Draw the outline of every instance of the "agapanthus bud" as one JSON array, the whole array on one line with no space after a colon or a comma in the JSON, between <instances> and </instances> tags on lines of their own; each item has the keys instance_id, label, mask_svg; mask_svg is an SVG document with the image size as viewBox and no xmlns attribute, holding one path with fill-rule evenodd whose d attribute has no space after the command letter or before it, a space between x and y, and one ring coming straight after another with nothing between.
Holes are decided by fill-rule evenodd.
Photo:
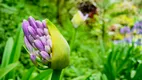
<instances>
[{"instance_id":1,"label":"agapanthus bud","mask_svg":"<svg viewBox=\"0 0 142 80\"><path fill-rule=\"evenodd\" d=\"M24 38L25 44L27 48L29 53L30 53L30 58L35 65L41 68L41 67L46 68L58 69L62 69L66 67L69 63L69 56L70 50L69 46L67 42L55 26L48 20L43 20L42 22L38 20L37 21L33 18L30 16L28 20L23 20L23 24L22 25L23 31L25 35Z\"/></svg>"},{"instance_id":2,"label":"agapanthus bud","mask_svg":"<svg viewBox=\"0 0 142 80\"><path fill-rule=\"evenodd\" d=\"M36 63L36 55L34 54L30 54L30 58L35 65Z\"/></svg>"}]
</instances>

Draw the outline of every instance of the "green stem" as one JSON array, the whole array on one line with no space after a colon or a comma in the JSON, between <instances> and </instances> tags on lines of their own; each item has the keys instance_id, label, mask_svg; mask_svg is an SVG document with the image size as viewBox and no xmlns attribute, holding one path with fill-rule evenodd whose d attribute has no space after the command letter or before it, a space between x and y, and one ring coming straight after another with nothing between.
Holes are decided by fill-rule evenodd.
<instances>
[{"instance_id":1,"label":"green stem","mask_svg":"<svg viewBox=\"0 0 142 80\"><path fill-rule=\"evenodd\" d=\"M72 38L70 44L70 46L71 52L75 41L77 31L77 27L76 29L75 27L73 33Z\"/></svg>"},{"instance_id":2,"label":"green stem","mask_svg":"<svg viewBox=\"0 0 142 80\"><path fill-rule=\"evenodd\" d=\"M51 80L60 80L60 77L62 70L53 70L53 71L52 75Z\"/></svg>"}]
</instances>

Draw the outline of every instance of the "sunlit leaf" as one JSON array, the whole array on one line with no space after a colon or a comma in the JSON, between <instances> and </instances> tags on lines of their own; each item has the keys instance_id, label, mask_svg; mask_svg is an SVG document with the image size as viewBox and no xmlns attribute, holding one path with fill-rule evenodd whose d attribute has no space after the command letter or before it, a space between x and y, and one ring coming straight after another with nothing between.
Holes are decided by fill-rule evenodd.
<instances>
[{"instance_id":1,"label":"sunlit leaf","mask_svg":"<svg viewBox=\"0 0 142 80\"><path fill-rule=\"evenodd\" d=\"M22 80L30 80L31 77L33 72L35 69L33 66L32 68L30 68L27 72L23 74Z\"/></svg>"},{"instance_id":2,"label":"sunlit leaf","mask_svg":"<svg viewBox=\"0 0 142 80\"><path fill-rule=\"evenodd\" d=\"M23 44L23 32L21 28L21 25L18 29L16 36L16 38L14 40L14 44L10 58L10 62L9 63L17 62L19 59L21 53L21 49ZM14 71L10 72L8 75L8 77L5 78L13 78L15 75Z\"/></svg>"},{"instance_id":3,"label":"sunlit leaf","mask_svg":"<svg viewBox=\"0 0 142 80\"><path fill-rule=\"evenodd\" d=\"M141 80L142 78L142 64L140 64L136 71L136 73L133 79L131 80Z\"/></svg>"},{"instance_id":4,"label":"sunlit leaf","mask_svg":"<svg viewBox=\"0 0 142 80\"><path fill-rule=\"evenodd\" d=\"M6 44L3 55L2 60L1 68L2 66L2 68L7 66L9 62L11 53L12 52L13 42L14 44L13 39L14 38L9 38Z\"/></svg>"},{"instance_id":5,"label":"sunlit leaf","mask_svg":"<svg viewBox=\"0 0 142 80\"><path fill-rule=\"evenodd\" d=\"M7 73L8 73L18 65L18 62L14 62L16 63L13 63L9 65L4 68L0 68L0 78L4 77Z\"/></svg>"},{"instance_id":6,"label":"sunlit leaf","mask_svg":"<svg viewBox=\"0 0 142 80\"><path fill-rule=\"evenodd\" d=\"M50 79L50 78L52 71L53 70L49 69L45 71L44 71L39 74L34 78L32 80L46 80ZM47 79L45 79L45 78L46 78Z\"/></svg>"}]
</instances>

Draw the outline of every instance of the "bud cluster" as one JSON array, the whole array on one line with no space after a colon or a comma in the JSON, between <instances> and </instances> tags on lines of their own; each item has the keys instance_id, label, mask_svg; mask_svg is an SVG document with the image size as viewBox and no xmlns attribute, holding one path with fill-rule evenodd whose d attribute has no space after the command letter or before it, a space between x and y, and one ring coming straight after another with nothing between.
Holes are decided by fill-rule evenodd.
<instances>
[{"instance_id":1,"label":"bud cluster","mask_svg":"<svg viewBox=\"0 0 142 80\"><path fill-rule=\"evenodd\" d=\"M22 26L24 34L24 38L25 44L30 54L30 58L35 65L40 65L37 62L39 61L47 65L50 61L51 57L51 54L52 50L51 52L52 44L51 37L48 31L47 24L46 26L46 21L43 20L42 22L38 20L36 20L32 17L31 16L27 19L29 20L23 20Z\"/></svg>"}]
</instances>

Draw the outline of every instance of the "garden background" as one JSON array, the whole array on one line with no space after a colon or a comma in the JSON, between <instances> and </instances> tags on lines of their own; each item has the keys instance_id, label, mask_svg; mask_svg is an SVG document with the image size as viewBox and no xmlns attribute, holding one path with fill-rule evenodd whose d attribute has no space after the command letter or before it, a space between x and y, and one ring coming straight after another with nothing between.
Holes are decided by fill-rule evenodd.
<instances>
[{"instance_id":1,"label":"garden background","mask_svg":"<svg viewBox=\"0 0 142 80\"><path fill-rule=\"evenodd\" d=\"M46 75L53 73L52 70L41 70L37 69L31 61L28 54L24 48L23 31L21 30L22 24L23 19L27 19L29 16L33 16L36 19L42 20L47 18L53 22L57 27L66 39L69 44L71 45L70 62L69 66L64 69L62 73L62 80L142 80L142 0L0 0L0 79L5 80L9 80L7 79L14 80L46 80L50 77ZM75 29L71 21L74 15L78 10L78 4L86 1L95 2L97 9L97 13L91 18L89 18L79 26ZM130 30L130 33L121 32L121 29L127 26ZM139 27L138 29L134 30L138 25ZM73 44L72 42L73 39Z\"/></svg>"}]
</instances>

